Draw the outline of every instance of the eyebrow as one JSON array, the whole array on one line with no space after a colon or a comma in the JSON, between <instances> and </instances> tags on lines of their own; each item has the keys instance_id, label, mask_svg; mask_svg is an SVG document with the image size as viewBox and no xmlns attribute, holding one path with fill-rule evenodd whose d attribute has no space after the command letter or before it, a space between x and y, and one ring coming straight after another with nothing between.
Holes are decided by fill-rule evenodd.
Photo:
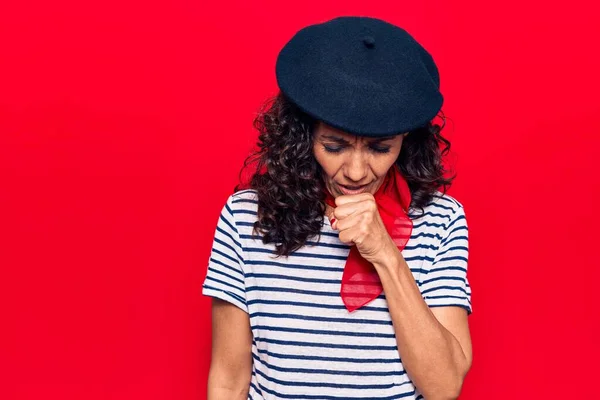
<instances>
[{"instance_id":1,"label":"eyebrow","mask_svg":"<svg viewBox=\"0 0 600 400\"><path fill-rule=\"evenodd\" d=\"M331 140L340 144L349 144L349 142L343 138L338 136L330 135L323 135L322 138ZM370 143L378 143L389 140L393 139L397 135L393 135L389 136L376 138L371 139L373 140L369 140Z\"/></svg>"}]
</instances>

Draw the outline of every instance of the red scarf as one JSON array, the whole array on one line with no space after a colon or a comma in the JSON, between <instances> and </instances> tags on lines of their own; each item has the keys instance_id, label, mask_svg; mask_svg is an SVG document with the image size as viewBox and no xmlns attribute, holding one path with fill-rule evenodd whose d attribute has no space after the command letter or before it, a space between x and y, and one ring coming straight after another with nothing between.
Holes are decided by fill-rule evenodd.
<instances>
[{"instance_id":1,"label":"red scarf","mask_svg":"<svg viewBox=\"0 0 600 400\"><path fill-rule=\"evenodd\" d=\"M412 220L407 215L411 200L410 190L406 181L395 163L386 176L381 186L374 195L380 215L388 233L400 251L404 249L411 235L413 226ZM353 244L346 262L342 278L341 291L341 297L349 312L353 311L363 306L379 296L383 290L379 276L372 264L363 258L354 244ZM326 188L326 202L330 207L336 208L334 198Z\"/></svg>"}]
</instances>

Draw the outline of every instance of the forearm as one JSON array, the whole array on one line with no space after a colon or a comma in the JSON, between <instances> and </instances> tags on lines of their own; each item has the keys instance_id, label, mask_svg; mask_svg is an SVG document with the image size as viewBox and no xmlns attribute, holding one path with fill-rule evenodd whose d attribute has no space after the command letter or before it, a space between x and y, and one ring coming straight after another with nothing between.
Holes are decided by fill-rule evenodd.
<instances>
[{"instance_id":1,"label":"forearm","mask_svg":"<svg viewBox=\"0 0 600 400\"><path fill-rule=\"evenodd\" d=\"M248 396L248 389L244 390L245 391L226 389L228 388L218 388L209 386L207 400L247 400Z\"/></svg>"},{"instance_id":2,"label":"forearm","mask_svg":"<svg viewBox=\"0 0 600 400\"><path fill-rule=\"evenodd\" d=\"M217 368L211 368L209 373L207 393L208 395L207 400L246 400L248 396L250 380L240 377L230 376L224 373L219 372Z\"/></svg>"},{"instance_id":3,"label":"forearm","mask_svg":"<svg viewBox=\"0 0 600 400\"><path fill-rule=\"evenodd\" d=\"M398 349L404 367L413 382L427 400L444 399L454 399L458 397L467 371L467 360L458 340L438 321L425 302L410 270L400 252L396 252L383 258L387 261L374 264L380 276L394 327Z\"/></svg>"}]
</instances>

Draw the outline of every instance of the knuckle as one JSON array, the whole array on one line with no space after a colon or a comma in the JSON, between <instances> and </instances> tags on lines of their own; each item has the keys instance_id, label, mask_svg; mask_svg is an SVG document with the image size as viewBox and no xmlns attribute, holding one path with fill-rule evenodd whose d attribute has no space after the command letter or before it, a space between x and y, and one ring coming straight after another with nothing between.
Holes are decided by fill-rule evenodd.
<instances>
[{"instance_id":1,"label":"knuckle","mask_svg":"<svg viewBox=\"0 0 600 400\"><path fill-rule=\"evenodd\" d=\"M372 194L368 200L368 203L371 207L375 207L376 209L377 205L377 204L374 197L373 198Z\"/></svg>"}]
</instances>

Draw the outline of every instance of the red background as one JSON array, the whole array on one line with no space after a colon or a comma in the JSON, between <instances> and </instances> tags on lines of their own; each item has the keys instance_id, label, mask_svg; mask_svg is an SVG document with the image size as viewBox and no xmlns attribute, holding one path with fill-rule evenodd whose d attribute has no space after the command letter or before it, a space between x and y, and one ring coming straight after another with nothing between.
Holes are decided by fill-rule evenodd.
<instances>
[{"instance_id":1,"label":"red background","mask_svg":"<svg viewBox=\"0 0 600 400\"><path fill-rule=\"evenodd\" d=\"M463 399L530 399L595 398L599 351L597 233L600 186L597 150L599 145L598 11L576 1L551 4L543 0L490 2L411 1L275 2L120 1L88 2L5 1L0 7L0 306L2 322L0 348L0 399L204 399L210 351L210 301L199 294L218 213L235 182L240 165L256 136L250 124L262 100L276 93L274 65L278 50L300 27L339 15L358 14L380 17L405 27L433 53L441 71L446 115L452 120L444 132L452 141L458 178L450 193L465 205L470 227L470 271L474 311L470 318L475 358L463 390Z\"/></svg>"}]
</instances>

